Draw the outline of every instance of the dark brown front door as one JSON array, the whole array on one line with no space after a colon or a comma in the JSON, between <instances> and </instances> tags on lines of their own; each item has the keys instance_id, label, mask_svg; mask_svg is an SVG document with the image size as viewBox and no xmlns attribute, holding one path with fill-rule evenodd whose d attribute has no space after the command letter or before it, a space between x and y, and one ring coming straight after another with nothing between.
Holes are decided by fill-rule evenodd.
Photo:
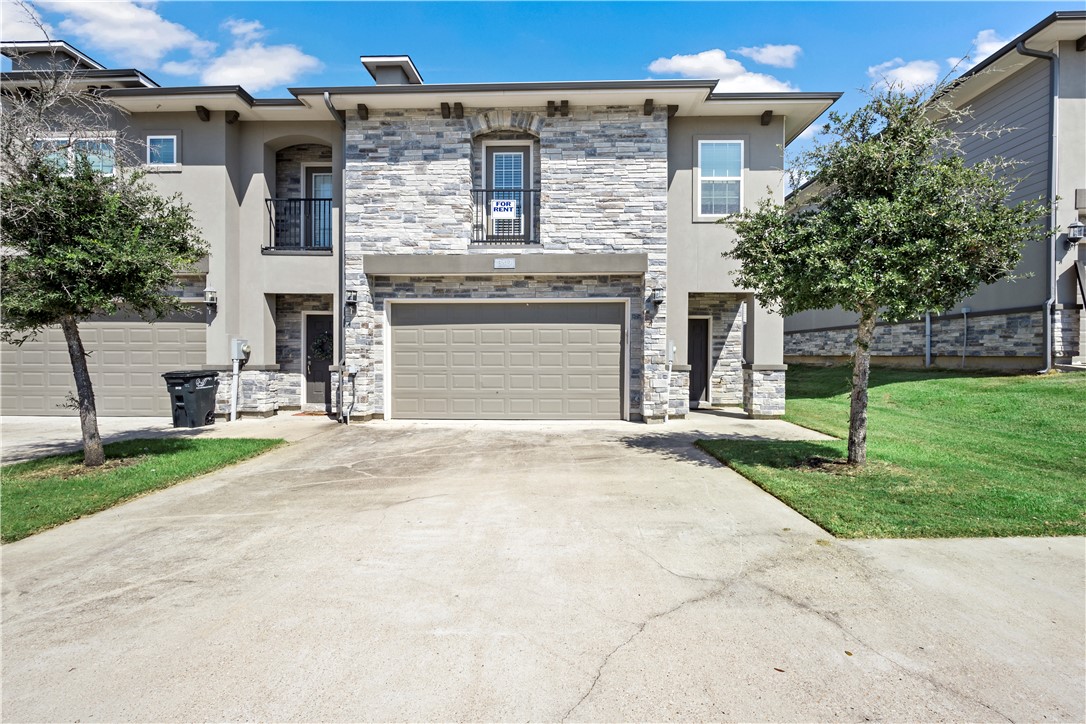
<instances>
[{"instance_id":1,"label":"dark brown front door","mask_svg":"<svg viewBox=\"0 0 1086 724\"><path fill-rule=\"evenodd\" d=\"M306 402L310 404L324 404L330 411L330 373L329 368L334 354L333 317L329 314L311 314L305 316L305 354Z\"/></svg>"},{"instance_id":2,"label":"dark brown front door","mask_svg":"<svg viewBox=\"0 0 1086 724\"><path fill-rule=\"evenodd\" d=\"M688 319L688 362L691 366L690 381L690 401L708 404L708 384L709 378L708 369L709 319Z\"/></svg>"}]
</instances>

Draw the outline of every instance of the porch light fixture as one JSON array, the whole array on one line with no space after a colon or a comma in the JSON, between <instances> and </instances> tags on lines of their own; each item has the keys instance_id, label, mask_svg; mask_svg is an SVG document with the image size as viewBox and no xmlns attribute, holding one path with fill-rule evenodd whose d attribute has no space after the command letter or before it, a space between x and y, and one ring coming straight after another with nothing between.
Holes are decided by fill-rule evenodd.
<instances>
[{"instance_id":1,"label":"porch light fixture","mask_svg":"<svg viewBox=\"0 0 1086 724\"><path fill-rule=\"evenodd\" d=\"M1069 225L1067 229L1066 247L1068 248L1086 239L1086 225L1077 219Z\"/></svg>"},{"instance_id":2,"label":"porch light fixture","mask_svg":"<svg viewBox=\"0 0 1086 724\"><path fill-rule=\"evenodd\" d=\"M204 300L206 305L210 307L216 307L218 303L217 291L211 288L205 288L204 293Z\"/></svg>"},{"instance_id":3,"label":"porch light fixture","mask_svg":"<svg viewBox=\"0 0 1086 724\"><path fill-rule=\"evenodd\" d=\"M656 289L651 289L649 295L648 302L654 305L658 308L662 304L664 300L664 296L662 290Z\"/></svg>"},{"instance_id":4,"label":"porch light fixture","mask_svg":"<svg viewBox=\"0 0 1086 724\"><path fill-rule=\"evenodd\" d=\"M358 298L358 294L357 290L345 290L345 302L348 304L357 304Z\"/></svg>"}]
</instances>

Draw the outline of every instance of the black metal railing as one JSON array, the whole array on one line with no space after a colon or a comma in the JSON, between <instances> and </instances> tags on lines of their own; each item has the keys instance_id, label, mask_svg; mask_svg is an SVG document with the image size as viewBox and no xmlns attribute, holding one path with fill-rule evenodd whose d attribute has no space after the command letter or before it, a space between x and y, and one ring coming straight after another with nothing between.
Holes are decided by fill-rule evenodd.
<instances>
[{"instance_id":1,"label":"black metal railing","mask_svg":"<svg viewBox=\"0 0 1086 724\"><path fill-rule=\"evenodd\" d=\"M266 200L270 219L271 237L268 248L290 250L332 250L332 200L312 198L272 198Z\"/></svg>"},{"instance_id":2,"label":"black metal railing","mask_svg":"<svg viewBox=\"0 0 1086 724\"><path fill-rule=\"evenodd\" d=\"M476 243L538 243L539 205L540 196L538 189L473 189L473 234L472 241Z\"/></svg>"}]
</instances>

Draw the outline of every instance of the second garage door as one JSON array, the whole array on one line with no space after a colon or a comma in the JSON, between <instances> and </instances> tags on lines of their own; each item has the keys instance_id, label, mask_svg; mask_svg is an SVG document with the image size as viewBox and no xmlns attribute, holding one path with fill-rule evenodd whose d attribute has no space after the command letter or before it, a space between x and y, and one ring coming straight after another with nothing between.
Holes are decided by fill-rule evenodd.
<instances>
[{"instance_id":1,"label":"second garage door","mask_svg":"<svg viewBox=\"0 0 1086 724\"><path fill-rule=\"evenodd\" d=\"M391 405L393 418L424 419L618 419L622 418L624 305L615 303L400 303L390 305L391 343Z\"/></svg>"},{"instance_id":2,"label":"second garage door","mask_svg":"<svg viewBox=\"0 0 1086 724\"><path fill-rule=\"evenodd\" d=\"M202 322L183 322L167 321L151 324L138 321L88 322L79 325L81 337L89 356L88 361L98 414L104 416L171 416L171 400L160 374L170 370L199 368L205 361L206 325ZM75 392L72 368L63 333L59 328L48 328L37 339L18 347L0 344L0 409L4 415L35 415L64 416L79 414L66 404L67 397Z\"/></svg>"}]
</instances>

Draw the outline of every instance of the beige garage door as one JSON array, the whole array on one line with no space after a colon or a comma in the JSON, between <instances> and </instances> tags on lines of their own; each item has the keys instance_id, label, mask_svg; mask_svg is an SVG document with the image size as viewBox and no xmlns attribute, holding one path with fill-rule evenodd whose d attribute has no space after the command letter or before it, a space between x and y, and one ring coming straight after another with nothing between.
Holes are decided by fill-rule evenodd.
<instances>
[{"instance_id":1,"label":"beige garage door","mask_svg":"<svg viewBox=\"0 0 1086 724\"><path fill-rule=\"evenodd\" d=\"M207 328L203 322L160 322L153 325L138 321L120 322L90 322L79 325L86 350L92 353L88 360L99 415L107 416L171 416L170 401L161 374L166 371L198 368L206 362L205 340ZM5 415L76 415L76 411L63 407L67 394L75 392L73 376L63 332L58 328L51 328L39 335L38 339L18 347L3 344L0 350L0 408Z\"/></svg>"},{"instance_id":2,"label":"beige garage door","mask_svg":"<svg viewBox=\"0 0 1086 724\"><path fill-rule=\"evenodd\" d=\"M394 418L423 419L620 419L622 415L624 305L613 303L463 303L429 304L400 303L390 305L392 413Z\"/></svg>"}]
</instances>

